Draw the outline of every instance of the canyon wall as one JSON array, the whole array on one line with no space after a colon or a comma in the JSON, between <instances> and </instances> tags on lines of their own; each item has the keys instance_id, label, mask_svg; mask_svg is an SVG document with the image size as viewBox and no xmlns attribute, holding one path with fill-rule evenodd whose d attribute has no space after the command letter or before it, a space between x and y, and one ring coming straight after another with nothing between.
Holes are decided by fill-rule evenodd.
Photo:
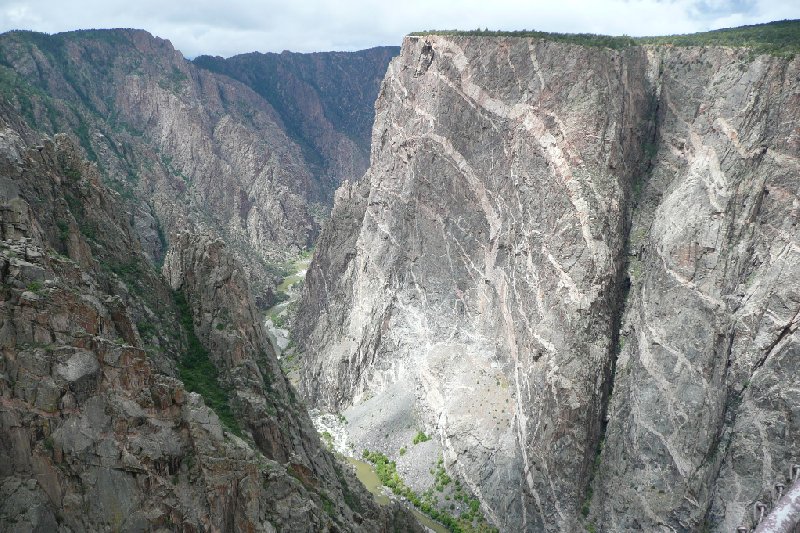
<instances>
[{"instance_id":1,"label":"canyon wall","mask_svg":"<svg viewBox=\"0 0 800 533\"><path fill-rule=\"evenodd\" d=\"M321 443L305 411L281 371L257 317L243 271L218 238L186 232L176 235L161 276L149 261L129 220L132 215L118 195L104 186L97 165L84 160L69 135L40 139L5 102L0 103L0 432L0 523L5 531L143 531L147 530L216 531L365 531L420 530L415 521L398 506L379 507L348 469L341 467Z\"/></svg>"},{"instance_id":2,"label":"canyon wall","mask_svg":"<svg viewBox=\"0 0 800 533\"><path fill-rule=\"evenodd\" d=\"M765 499L798 456L797 399L797 254L799 61L752 55L743 49L630 46L617 50L517 37L407 36L399 57L391 62L378 99L370 168L360 181L342 185L310 269L296 330L303 361L302 393L310 404L351 415L371 413L360 443L394 455L413 425L436 436L424 460L443 454L445 467L476 495L487 518L502 530L559 531L588 527L599 531L729 529L748 522L754 500Z\"/></svg>"},{"instance_id":3,"label":"canyon wall","mask_svg":"<svg viewBox=\"0 0 800 533\"><path fill-rule=\"evenodd\" d=\"M784 482L800 456L800 381L798 373L800 295L798 291L800 188L800 61L761 56L750 58L736 49L648 49L651 64L658 67L658 139L650 171L632 214L630 272L633 284L625 315L606 439L602 453L592 512L612 530L663 528L680 532L706 526L713 531L733 531L740 525L751 525L754 502L773 502L776 482Z\"/></svg>"},{"instance_id":4,"label":"canyon wall","mask_svg":"<svg viewBox=\"0 0 800 533\"><path fill-rule=\"evenodd\" d=\"M400 47L384 46L353 52L320 52L304 54L285 51L279 54L253 52L224 59L219 57L201 56L193 60L194 65L234 78L252 88L272 106L281 118L288 134L299 146L312 173L321 185L323 197L317 200L328 206L335 190L343 181L359 178L368 167L372 125L374 121L374 103L389 61L399 53Z\"/></svg>"},{"instance_id":5,"label":"canyon wall","mask_svg":"<svg viewBox=\"0 0 800 533\"><path fill-rule=\"evenodd\" d=\"M102 30L50 35L16 31L0 35L0 450L0 528L21 531L372 531L421 530L415 520L399 505L378 506L347 466L341 465L321 443L304 407L281 370L257 309L269 304L281 262L312 244L329 191L290 134L281 116L255 90L227 77L194 66L166 41L139 30Z\"/></svg>"}]
</instances>

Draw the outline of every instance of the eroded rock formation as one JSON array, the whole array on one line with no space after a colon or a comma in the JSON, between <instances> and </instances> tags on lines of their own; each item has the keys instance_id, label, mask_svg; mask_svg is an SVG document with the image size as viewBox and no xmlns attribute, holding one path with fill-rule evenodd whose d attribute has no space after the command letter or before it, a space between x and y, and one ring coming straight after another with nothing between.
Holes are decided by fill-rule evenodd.
<instances>
[{"instance_id":1,"label":"eroded rock formation","mask_svg":"<svg viewBox=\"0 0 800 533\"><path fill-rule=\"evenodd\" d=\"M399 47L386 46L353 52L323 52L304 54L285 51L281 54L269 53L248 53L227 58L200 56L192 62L203 68L229 76L251 87L269 103L281 118L288 134L301 148L305 159L320 186L323 197L316 200L329 204L335 190L343 181L359 178L368 167L372 126L374 121L374 103L389 61L399 53Z\"/></svg>"},{"instance_id":2,"label":"eroded rock formation","mask_svg":"<svg viewBox=\"0 0 800 533\"><path fill-rule=\"evenodd\" d=\"M341 180L358 178L366 167L367 140L356 142L350 138L370 124L377 84L350 82L360 90L359 98L347 97L347 90L333 103L320 104L333 96L338 77L348 69L358 68L361 80L382 77L390 54L377 54L367 62L354 53L337 56L338 68L326 70L326 61L321 61L325 91L287 91L276 102L280 112L263 96L284 72L271 72L255 80L244 78L253 87L203 68L185 59L169 42L137 29L81 31L50 35L28 32L11 32L0 35L0 93L20 111L31 128L49 135L65 131L73 136L89 159L98 162L103 181L121 194L132 209L131 222L145 251L155 263L163 260L172 233L191 226L224 239L228 248L245 270L260 307L269 306L276 281L275 266L298 251L309 247L317 236L321 217L328 209L332 193ZM281 56L284 71L305 63L306 54ZM317 132L319 150L308 152L308 132ZM284 110L305 109L298 118ZM331 117L332 108L345 116Z\"/></svg>"}]
</instances>

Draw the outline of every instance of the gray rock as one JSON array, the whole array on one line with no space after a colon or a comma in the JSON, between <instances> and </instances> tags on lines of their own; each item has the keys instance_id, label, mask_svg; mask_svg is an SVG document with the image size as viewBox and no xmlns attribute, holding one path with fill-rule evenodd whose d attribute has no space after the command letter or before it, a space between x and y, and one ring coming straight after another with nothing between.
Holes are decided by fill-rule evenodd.
<instances>
[{"instance_id":1,"label":"gray rock","mask_svg":"<svg viewBox=\"0 0 800 533\"><path fill-rule=\"evenodd\" d=\"M62 377L70 383L74 383L86 377L97 373L100 368L95 354L81 350L73 355L65 362L56 366L56 373Z\"/></svg>"}]
</instances>

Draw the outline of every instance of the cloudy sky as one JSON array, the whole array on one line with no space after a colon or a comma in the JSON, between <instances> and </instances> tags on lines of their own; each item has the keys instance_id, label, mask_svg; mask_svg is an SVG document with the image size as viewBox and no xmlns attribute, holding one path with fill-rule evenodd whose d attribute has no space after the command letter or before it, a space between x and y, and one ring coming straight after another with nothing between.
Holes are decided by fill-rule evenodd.
<instances>
[{"instance_id":1,"label":"cloudy sky","mask_svg":"<svg viewBox=\"0 0 800 533\"><path fill-rule=\"evenodd\" d=\"M203 53L226 56L253 51L294 51L355 50L383 44L400 44L403 35L415 30L488 28L505 30L526 29L565 32L585 32L632 36L683 33L800 17L800 0L399 0L49 0L0 0L0 31L28 29L52 33L76 29L124 27L142 28L169 40L189 58Z\"/></svg>"}]
</instances>

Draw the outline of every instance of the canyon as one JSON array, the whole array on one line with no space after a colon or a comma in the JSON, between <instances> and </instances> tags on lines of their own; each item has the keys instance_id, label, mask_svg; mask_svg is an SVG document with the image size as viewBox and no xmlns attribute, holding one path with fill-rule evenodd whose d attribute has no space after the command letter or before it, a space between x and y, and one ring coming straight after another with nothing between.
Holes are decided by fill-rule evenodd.
<instances>
[{"instance_id":1,"label":"canyon","mask_svg":"<svg viewBox=\"0 0 800 533\"><path fill-rule=\"evenodd\" d=\"M140 30L85 30L52 35L15 31L0 35L0 527L12 531L490 531L727 531L756 527L800 476L800 332L800 58L763 37L795 31L797 20L768 25L748 46L729 46L724 33L690 42L535 33L427 32L406 36L401 46L353 52L253 54L187 59L167 41Z\"/></svg>"},{"instance_id":2,"label":"canyon","mask_svg":"<svg viewBox=\"0 0 800 533\"><path fill-rule=\"evenodd\" d=\"M120 194L133 211L132 221L147 254L156 262L163 261L171 233L192 225L223 238L246 272L260 309L274 304L274 288L280 281L279 265L314 242L334 189L344 178L356 179L366 170L369 141L361 132L364 122L372 123L372 102L394 47L349 54L317 54L314 63L298 73L296 85L327 87L327 101L308 89L301 93L265 98L245 83L200 67L186 59L166 41L139 30L90 30L51 35L13 31L0 36L0 53L4 96L19 110L32 128L49 135L61 132L73 133L88 159L98 164L106 184ZM338 66L351 61L360 71L359 92L373 97L351 98L342 71L328 64L336 60ZM305 148L310 142L299 133L307 130L322 131L312 154ZM333 99L343 116L329 120L325 113ZM258 69L260 62L244 62L238 70ZM220 68L228 64L220 58L213 64ZM301 56L285 63L301 63Z\"/></svg>"},{"instance_id":3,"label":"canyon","mask_svg":"<svg viewBox=\"0 0 800 533\"><path fill-rule=\"evenodd\" d=\"M311 215L315 178L272 107L246 86L192 66L169 43L138 30L110 30L55 35L14 32L0 36L4 99L0 102L1 250L2 292L0 386L0 525L11 531L368 531L423 530L397 502L382 507L322 444L303 405L282 372L262 325L259 304L277 284L269 262L307 246L317 226Z\"/></svg>"}]
</instances>

